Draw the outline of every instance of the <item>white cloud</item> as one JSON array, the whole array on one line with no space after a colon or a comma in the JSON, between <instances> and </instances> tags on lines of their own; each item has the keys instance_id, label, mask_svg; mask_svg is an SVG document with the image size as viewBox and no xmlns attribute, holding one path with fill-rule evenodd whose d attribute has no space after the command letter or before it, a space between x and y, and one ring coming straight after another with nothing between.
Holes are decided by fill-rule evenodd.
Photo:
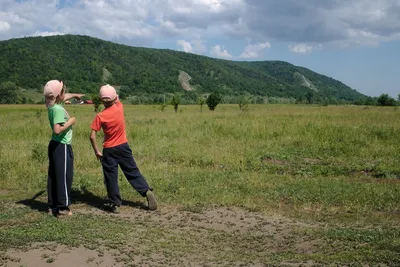
<instances>
[{"instance_id":1,"label":"white cloud","mask_svg":"<svg viewBox=\"0 0 400 267\"><path fill-rule=\"evenodd\" d=\"M205 41L202 40L198 37L194 37L196 38L192 40L192 43L194 47L194 51L201 54L202 53L206 52L207 51L207 47L206 46Z\"/></svg>"},{"instance_id":2,"label":"white cloud","mask_svg":"<svg viewBox=\"0 0 400 267\"><path fill-rule=\"evenodd\" d=\"M105 0L93 1L89 0L41 1L28 0L22 1L2 0L0 4L0 40L31 35L38 32L81 34L137 46L142 45L150 46L159 39L180 40L189 40L193 52L206 51L205 42L224 39L228 42L241 41L247 38L258 44L268 40L278 43L292 43L291 50L306 53L316 50L312 44L333 45L337 47L346 47L354 45L378 45L382 42L400 38L400 0L356 0L352 1L336 0L310 0L306 1L290 0L167 0L129 0L121 1ZM258 58L262 50L257 50L257 47L246 47L240 57L245 58ZM214 47L212 51L229 57L229 53ZM201 36L201 41L196 40L196 36Z\"/></svg>"},{"instance_id":3,"label":"white cloud","mask_svg":"<svg viewBox=\"0 0 400 267\"><path fill-rule=\"evenodd\" d=\"M180 47L181 46L184 52L192 53L193 51L193 49L191 43L184 40L178 40L177 43Z\"/></svg>"},{"instance_id":4,"label":"white cloud","mask_svg":"<svg viewBox=\"0 0 400 267\"><path fill-rule=\"evenodd\" d=\"M174 22L167 20L165 21L161 21L160 23L161 29L160 29L164 34L169 35L178 35L184 32L184 30L177 27Z\"/></svg>"},{"instance_id":5,"label":"white cloud","mask_svg":"<svg viewBox=\"0 0 400 267\"><path fill-rule=\"evenodd\" d=\"M34 33L30 36L39 36L43 37L50 36L60 35L64 35L63 33L57 32L49 32L47 31L41 32L38 31Z\"/></svg>"},{"instance_id":6,"label":"white cloud","mask_svg":"<svg viewBox=\"0 0 400 267\"><path fill-rule=\"evenodd\" d=\"M295 45L289 45L289 49L293 52L295 53L306 54L311 53L312 51L315 47L311 45L303 44L297 44Z\"/></svg>"},{"instance_id":7,"label":"white cloud","mask_svg":"<svg viewBox=\"0 0 400 267\"><path fill-rule=\"evenodd\" d=\"M182 40L182 39L177 41L177 44L183 51L191 53L203 54L203 53L207 52L207 49L206 42L199 38L201 37L197 36L194 36L190 41Z\"/></svg>"},{"instance_id":8,"label":"white cloud","mask_svg":"<svg viewBox=\"0 0 400 267\"><path fill-rule=\"evenodd\" d=\"M0 32L8 32L6 31L10 30L11 27L9 23L4 21L0 21Z\"/></svg>"},{"instance_id":9,"label":"white cloud","mask_svg":"<svg viewBox=\"0 0 400 267\"><path fill-rule=\"evenodd\" d=\"M219 45L215 45L211 50L211 55L212 55L219 58L232 58L232 55L225 49Z\"/></svg>"},{"instance_id":10,"label":"white cloud","mask_svg":"<svg viewBox=\"0 0 400 267\"><path fill-rule=\"evenodd\" d=\"M248 30L243 33L231 32L231 34L237 34L242 37L253 36L253 38L260 36L275 41L299 43L311 43L334 44L357 43L369 45L372 39L378 43L392 38L400 32L400 2L397 0L361 0L347 1L327 0L323 1L317 0L302 1L288 0L275 1L269 0L253 0L248 2L246 12L244 12L242 25L246 25ZM371 36L348 36L348 30L353 30L357 32L363 31L369 33Z\"/></svg>"},{"instance_id":11,"label":"white cloud","mask_svg":"<svg viewBox=\"0 0 400 267\"><path fill-rule=\"evenodd\" d=\"M262 57L263 51L268 48L271 48L271 46L269 42L265 42L263 43L256 44L254 45L249 45L245 47L244 52L238 57L245 58L258 58Z\"/></svg>"}]
</instances>

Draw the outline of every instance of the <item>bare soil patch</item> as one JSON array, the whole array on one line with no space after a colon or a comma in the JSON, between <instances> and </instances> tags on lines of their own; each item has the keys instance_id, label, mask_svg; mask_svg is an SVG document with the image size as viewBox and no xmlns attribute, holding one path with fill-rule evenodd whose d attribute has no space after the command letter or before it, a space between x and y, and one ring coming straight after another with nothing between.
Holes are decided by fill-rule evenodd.
<instances>
[{"instance_id":1,"label":"bare soil patch","mask_svg":"<svg viewBox=\"0 0 400 267\"><path fill-rule=\"evenodd\" d=\"M74 214L85 214L118 217L132 223L151 225L151 228L167 231L172 240L179 238L187 240L189 250L174 251L174 245L167 247L162 246L160 240L153 240L153 248L149 254L137 253L150 243L135 242L124 244L123 249L114 249L107 247L94 248L85 246L73 247L49 243L36 243L31 248L15 249L10 249L3 254L0 262L8 266L265 266L269 256L287 251L302 254L312 253L319 247L321 240L307 240L305 236L297 233L321 226L305 223L275 215L266 215L261 213L251 212L237 208L226 208L220 207L194 211L188 211L181 207L165 207L155 212L147 211L129 206L122 206L120 214L110 214L94 207L79 204L73 206ZM298 260L295 265L311 266L312 262ZM285 266L293 266L293 262L282 262L278 265ZM198 250L189 249L197 246ZM166 238L164 234L160 239Z\"/></svg>"},{"instance_id":2,"label":"bare soil patch","mask_svg":"<svg viewBox=\"0 0 400 267\"><path fill-rule=\"evenodd\" d=\"M124 266L123 264L116 261L114 251L110 250L106 250L102 253L97 250L91 250L82 246L77 248L70 248L64 245L53 244L49 243L43 244L39 243L34 245L29 249L18 250L14 249L10 249L3 258L7 259L5 266L48 266L68 267L75 266L98 266L102 267L109 266Z\"/></svg>"}]
</instances>

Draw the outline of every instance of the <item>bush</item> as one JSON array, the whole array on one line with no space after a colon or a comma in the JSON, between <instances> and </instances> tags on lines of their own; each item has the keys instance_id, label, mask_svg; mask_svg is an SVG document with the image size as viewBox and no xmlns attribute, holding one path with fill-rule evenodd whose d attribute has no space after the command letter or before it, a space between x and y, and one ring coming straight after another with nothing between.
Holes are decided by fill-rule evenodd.
<instances>
[{"instance_id":1,"label":"bush","mask_svg":"<svg viewBox=\"0 0 400 267\"><path fill-rule=\"evenodd\" d=\"M172 104L176 113L177 112L179 104L180 104L180 101L181 99L179 94L175 93L172 98L171 102L171 106Z\"/></svg>"},{"instance_id":2,"label":"bush","mask_svg":"<svg viewBox=\"0 0 400 267\"><path fill-rule=\"evenodd\" d=\"M91 95L91 99L93 102L94 106L94 110L96 113L101 111L101 106L100 106L102 103L100 98L98 94L93 94Z\"/></svg>"},{"instance_id":3,"label":"bush","mask_svg":"<svg viewBox=\"0 0 400 267\"><path fill-rule=\"evenodd\" d=\"M249 97L244 96L240 96L238 100L239 107L241 111L246 111L248 107L249 102L250 102L248 98Z\"/></svg>"},{"instance_id":4,"label":"bush","mask_svg":"<svg viewBox=\"0 0 400 267\"><path fill-rule=\"evenodd\" d=\"M383 94L379 96L377 100L377 105L380 106L396 106L396 100L388 95L389 94Z\"/></svg>"},{"instance_id":5,"label":"bush","mask_svg":"<svg viewBox=\"0 0 400 267\"><path fill-rule=\"evenodd\" d=\"M12 82L6 81L8 82L2 82L0 85L0 104L14 104L18 102L18 97L16 92L18 88L16 84Z\"/></svg>"},{"instance_id":6,"label":"bush","mask_svg":"<svg viewBox=\"0 0 400 267\"><path fill-rule=\"evenodd\" d=\"M221 97L218 92L217 92L210 94L207 99L206 102L210 110L215 110L216 106L221 102Z\"/></svg>"}]
</instances>

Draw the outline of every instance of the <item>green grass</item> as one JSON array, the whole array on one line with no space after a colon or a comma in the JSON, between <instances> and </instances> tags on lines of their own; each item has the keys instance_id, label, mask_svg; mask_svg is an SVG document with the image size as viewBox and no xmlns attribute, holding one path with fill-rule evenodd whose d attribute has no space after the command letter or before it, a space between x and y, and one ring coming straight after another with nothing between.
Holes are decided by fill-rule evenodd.
<instances>
[{"instance_id":1,"label":"green grass","mask_svg":"<svg viewBox=\"0 0 400 267\"><path fill-rule=\"evenodd\" d=\"M22 99L24 96L27 101L34 101L32 102L26 102L29 103L37 103L44 100L42 92L32 89L21 89L17 92L18 96Z\"/></svg>"},{"instance_id":2,"label":"green grass","mask_svg":"<svg viewBox=\"0 0 400 267\"><path fill-rule=\"evenodd\" d=\"M240 261L235 255L242 255L245 262L278 262L309 260L321 263L383 263L394 266L399 263L400 187L400 144L398 136L400 110L395 108L343 106L251 105L248 111L242 113L237 105L219 105L214 112L198 106L180 106L180 112L175 113L170 105L162 112L159 106L140 106L124 105L128 139L139 167L155 191L161 206L178 206L183 211L201 213L203 209L215 207L240 207L250 212L255 211L268 215L277 214L301 221L324 225L311 231L297 233L291 240L306 238L324 241L313 255L303 255L290 248L290 244L273 256L268 254L268 260L261 260L261 254L253 253L243 257L244 252L257 245L256 239L242 241L243 236L218 232L205 234L213 240L202 246L226 246L230 242L238 246L230 252L213 254L213 260ZM130 224L123 220L92 215L79 215L61 224L45 215L30 212L32 219L16 220L27 212L21 208L6 212L7 203L25 201L46 188L47 160L47 145L51 134L45 107L36 105L0 105L0 135L3 139L0 145L0 198L4 213L0 214L1 244L4 248L19 246L31 242L49 241L87 244L99 239L112 244L116 240L104 230L112 224L125 237ZM87 194L100 199L105 196L101 167L94 154L89 142L90 123L95 115L92 105L71 106L66 107L71 116L76 116L78 122L74 127L73 147L75 155L74 191L82 195ZM153 229L139 224L139 235L153 235L155 239L165 235L165 241L155 243L166 251L176 251L183 254L193 252L190 244L199 237L190 231L185 233L186 238L177 240L175 233L161 227ZM129 185L120 172L120 185L123 198L130 201L144 200ZM75 236L72 229L79 230L97 228L80 237ZM117 240L125 243L133 241L128 237ZM45 203L45 194L37 199Z\"/></svg>"},{"instance_id":3,"label":"green grass","mask_svg":"<svg viewBox=\"0 0 400 267\"><path fill-rule=\"evenodd\" d=\"M392 108L365 108L346 106L322 107L290 106L252 106L248 112L240 112L238 107L233 105L219 106L215 112L205 110L201 113L198 106L181 106L182 112L175 114L171 107L162 113L157 106L136 106L126 105L125 109L128 137L136 160L143 173L155 188L164 204L183 204L189 202L244 206L254 200L259 205L268 207L277 201L307 205L315 203L327 206L341 206L355 212L381 211L396 212L400 206L399 185L400 170L398 166L400 148L396 131L400 126L396 119L400 111ZM1 136L7 141L0 144L0 154L1 188L9 193L6 198L12 196L15 190L23 192L28 196L46 187L47 147L50 134L45 107L29 106L0 106ZM92 151L88 138L91 122L95 114L92 106L67 106L69 113L77 118L78 124L74 126L75 178L74 187L78 189L85 187L97 194L103 194L101 167ZM131 191L127 183L122 183L122 191Z\"/></svg>"}]
</instances>

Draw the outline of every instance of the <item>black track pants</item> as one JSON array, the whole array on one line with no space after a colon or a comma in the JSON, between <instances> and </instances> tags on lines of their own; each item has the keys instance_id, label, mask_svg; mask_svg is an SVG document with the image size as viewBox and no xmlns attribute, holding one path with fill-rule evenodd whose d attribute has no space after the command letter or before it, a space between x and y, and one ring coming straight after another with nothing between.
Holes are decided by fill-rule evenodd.
<instances>
[{"instance_id":1,"label":"black track pants","mask_svg":"<svg viewBox=\"0 0 400 267\"><path fill-rule=\"evenodd\" d=\"M73 179L73 159L74 161L73 151L71 145L63 144L52 140L49 144L48 149L49 164L48 173L48 201L49 207L53 209L58 208L65 208L71 205L71 200L70 196Z\"/></svg>"},{"instance_id":2,"label":"black track pants","mask_svg":"<svg viewBox=\"0 0 400 267\"><path fill-rule=\"evenodd\" d=\"M137 192L143 196L145 196L147 191L151 189L148 184L144 176L140 172L133 157L132 152L127 142L116 147L108 148L104 148L103 151L102 165L104 177L104 182L108 193L108 197L113 204L120 206L122 202L118 184L118 167L119 165L128 181Z\"/></svg>"}]
</instances>

